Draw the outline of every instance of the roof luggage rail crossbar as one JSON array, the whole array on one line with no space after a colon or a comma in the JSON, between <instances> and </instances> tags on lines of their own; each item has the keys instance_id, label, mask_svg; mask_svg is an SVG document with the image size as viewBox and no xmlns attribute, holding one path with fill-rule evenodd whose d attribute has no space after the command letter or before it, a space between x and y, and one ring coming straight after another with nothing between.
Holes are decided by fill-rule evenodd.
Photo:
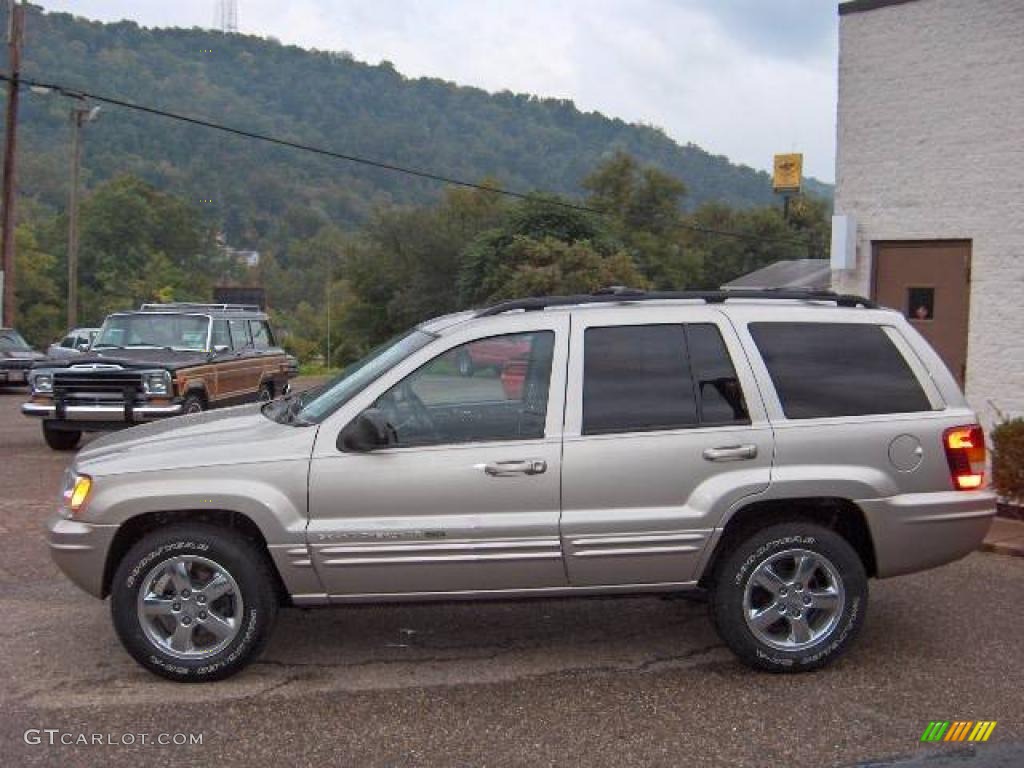
<instances>
[{"instance_id":1,"label":"roof luggage rail crossbar","mask_svg":"<svg viewBox=\"0 0 1024 768\"><path fill-rule=\"evenodd\" d=\"M487 317L518 310L535 311L551 307L608 303L621 303L647 301L682 300L704 301L710 305L737 299L775 300L791 300L814 302L832 302L841 307L861 307L871 309L879 308L875 302L861 296L824 291L795 290L790 289L694 291L648 291L617 286L587 294L523 298L506 301L478 310L474 317Z\"/></svg>"},{"instance_id":2,"label":"roof luggage rail crossbar","mask_svg":"<svg viewBox=\"0 0 1024 768\"><path fill-rule=\"evenodd\" d=\"M259 306L254 304L226 304L179 302L172 302L168 303L143 303L139 311L165 311L188 310L231 312L262 312Z\"/></svg>"}]
</instances>

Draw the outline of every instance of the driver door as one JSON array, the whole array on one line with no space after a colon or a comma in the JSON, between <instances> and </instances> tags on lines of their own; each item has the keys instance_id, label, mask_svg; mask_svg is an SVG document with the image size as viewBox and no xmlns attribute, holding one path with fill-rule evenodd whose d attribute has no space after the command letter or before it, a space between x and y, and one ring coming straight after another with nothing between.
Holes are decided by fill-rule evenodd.
<instances>
[{"instance_id":1,"label":"driver door","mask_svg":"<svg viewBox=\"0 0 1024 768\"><path fill-rule=\"evenodd\" d=\"M311 464L309 484L310 518L308 535L313 562L329 594L339 597L516 590L566 586L559 534L561 432L568 351L568 317L538 315L534 317L497 317L485 327L444 337L381 378L320 427ZM382 410L396 439L393 446L365 453L344 452L337 447L338 433L366 407ZM509 349L509 357L470 375L459 374L459 355L473 354L478 345Z\"/></svg>"}]
</instances>

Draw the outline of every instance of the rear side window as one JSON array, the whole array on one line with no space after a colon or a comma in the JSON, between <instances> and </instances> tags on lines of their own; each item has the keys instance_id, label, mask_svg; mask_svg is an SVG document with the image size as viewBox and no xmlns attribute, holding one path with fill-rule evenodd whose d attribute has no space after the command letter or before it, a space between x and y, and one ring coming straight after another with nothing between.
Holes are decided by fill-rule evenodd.
<instances>
[{"instance_id":1,"label":"rear side window","mask_svg":"<svg viewBox=\"0 0 1024 768\"><path fill-rule=\"evenodd\" d=\"M256 349L267 349L273 344L269 334L267 324L262 321L250 320L249 325L253 343Z\"/></svg>"},{"instance_id":2,"label":"rear side window","mask_svg":"<svg viewBox=\"0 0 1024 768\"><path fill-rule=\"evenodd\" d=\"M718 328L711 324L589 327L584 339L583 434L665 430L708 425L748 423L747 411L735 372Z\"/></svg>"},{"instance_id":3,"label":"rear side window","mask_svg":"<svg viewBox=\"0 0 1024 768\"><path fill-rule=\"evenodd\" d=\"M799 419L913 412L931 410L931 404L903 356L880 325L769 322L749 324L749 329L769 372L787 418Z\"/></svg>"}]
</instances>

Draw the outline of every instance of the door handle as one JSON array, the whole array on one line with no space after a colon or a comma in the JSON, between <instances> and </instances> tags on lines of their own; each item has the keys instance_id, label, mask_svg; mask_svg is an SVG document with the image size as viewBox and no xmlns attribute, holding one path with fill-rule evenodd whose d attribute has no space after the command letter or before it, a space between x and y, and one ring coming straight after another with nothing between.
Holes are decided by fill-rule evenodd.
<instances>
[{"instance_id":1,"label":"door handle","mask_svg":"<svg viewBox=\"0 0 1024 768\"><path fill-rule=\"evenodd\" d=\"M754 459L757 455L757 446L752 444L744 444L746 445L727 446L712 448L708 448L703 451L703 459L710 461L734 461Z\"/></svg>"},{"instance_id":2,"label":"door handle","mask_svg":"<svg viewBox=\"0 0 1024 768\"><path fill-rule=\"evenodd\" d=\"M488 475L494 477L501 477L519 475L532 475L543 474L547 468L547 462L541 459L529 459L523 460L501 461L475 465L475 468L481 469Z\"/></svg>"}]
</instances>

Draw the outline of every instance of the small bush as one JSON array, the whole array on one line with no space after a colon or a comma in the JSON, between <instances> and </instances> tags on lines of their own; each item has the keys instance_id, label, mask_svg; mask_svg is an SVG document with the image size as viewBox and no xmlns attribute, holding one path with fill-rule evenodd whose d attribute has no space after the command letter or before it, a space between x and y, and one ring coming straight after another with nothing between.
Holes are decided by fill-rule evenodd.
<instances>
[{"instance_id":1,"label":"small bush","mask_svg":"<svg viewBox=\"0 0 1024 768\"><path fill-rule=\"evenodd\" d=\"M993 452L992 462L993 474L993 487L999 495L1016 504L1024 504L1024 418L1017 417L1002 421L991 433Z\"/></svg>"}]
</instances>

